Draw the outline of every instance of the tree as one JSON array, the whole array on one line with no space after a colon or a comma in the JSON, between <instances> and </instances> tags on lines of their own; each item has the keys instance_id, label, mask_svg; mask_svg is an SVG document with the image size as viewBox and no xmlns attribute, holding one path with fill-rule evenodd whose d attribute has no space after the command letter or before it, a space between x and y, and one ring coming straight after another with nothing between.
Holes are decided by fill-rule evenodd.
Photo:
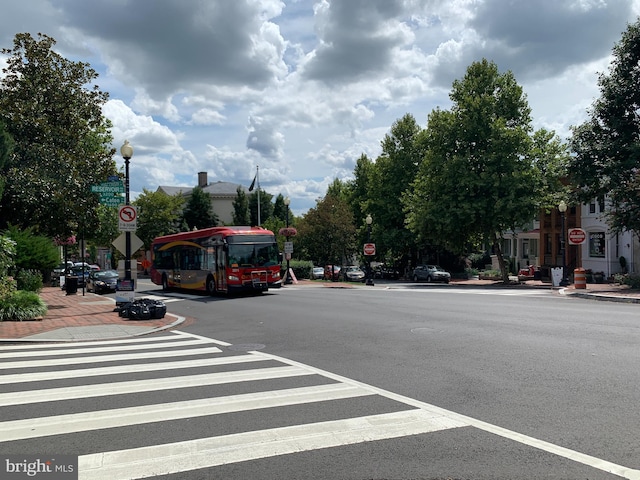
<instances>
[{"instance_id":1,"label":"tree","mask_svg":"<svg viewBox=\"0 0 640 480\"><path fill-rule=\"evenodd\" d=\"M502 232L521 227L536 216L540 202L540 189L536 170L530 158L530 109L522 90L511 72L500 74L495 63L484 60L471 64L463 79L454 81L450 97L454 104L450 111L434 110L429 116L425 139L426 153L411 191L403 198L409 228L422 239L438 242L454 252L463 253L473 244L485 239L489 241L498 259L504 282L508 281L508 270L501 251Z\"/></svg>"},{"instance_id":2,"label":"tree","mask_svg":"<svg viewBox=\"0 0 640 480\"><path fill-rule=\"evenodd\" d=\"M191 195L182 213L182 221L190 231L195 228L199 229L217 226L218 222L218 218L212 209L210 194L206 192L200 187L195 187L192 191Z\"/></svg>"},{"instance_id":3,"label":"tree","mask_svg":"<svg viewBox=\"0 0 640 480\"><path fill-rule=\"evenodd\" d=\"M50 238L40 235L35 234L32 228L21 229L15 225L11 225L3 232L3 236L8 237L16 243L15 255L14 259L16 269L21 270L37 270L43 273L49 272L58 264L59 258L59 254L58 249Z\"/></svg>"},{"instance_id":4,"label":"tree","mask_svg":"<svg viewBox=\"0 0 640 480\"><path fill-rule=\"evenodd\" d=\"M410 186L413 181L424 156L424 150L421 129L412 115L407 114L392 125L390 133L386 135L381 143L382 151L371 170L366 172L369 177L369 197L361 214L371 214L373 219L372 230L372 241L375 241L377 249L380 253L390 258L396 263L403 262L409 259L415 249L416 243L415 235L406 228L403 206L400 200L403 194Z\"/></svg>"},{"instance_id":5,"label":"tree","mask_svg":"<svg viewBox=\"0 0 640 480\"><path fill-rule=\"evenodd\" d=\"M161 236L179 232L180 213L184 204L184 200L181 194L170 196L160 191L153 192L143 189L143 192L133 203L138 209L137 229L136 234L144 243L145 248L149 249L154 238Z\"/></svg>"},{"instance_id":6,"label":"tree","mask_svg":"<svg viewBox=\"0 0 640 480\"><path fill-rule=\"evenodd\" d=\"M629 26L613 49L613 58L608 75L600 74L598 81L601 96L592 104L589 120L574 129L570 145L575 155L571 158L569 169L571 183L576 186L575 195L578 201L588 202L607 198L610 207L607 213L607 220L614 231L620 232L626 230L640 232L640 115L640 43L640 19L634 24Z\"/></svg>"},{"instance_id":7,"label":"tree","mask_svg":"<svg viewBox=\"0 0 640 480\"><path fill-rule=\"evenodd\" d=\"M238 186L236 191L237 193L236 197L233 201L233 209L232 218L235 225L250 225L249 208L249 202L246 194L241 186Z\"/></svg>"},{"instance_id":8,"label":"tree","mask_svg":"<svg viewBox=\"0 0 640 480\"><path fill-rule=\"evenodd\" d=\"M318 201L315 208L311 208L303 217L297 220L297 229L296 244L300 253L300 258L312 259L317 265L332 264L341 264L343 260L351 258L355 251L355 235L356 231L353 221L352 212L347 202L342 198L327 194L324 198Z\"/></svg>"},{"instance_id":9,"label":"tree","mask_svg":"<svg viewBox=\"0 0 640 480\"><path fill-rule=\"evenodd\" d=\"M275 199L273 211L273 216L281 220L286 221L287 211L287 207L284 201L284 197L282 194L278 194ZM290 216L290 211L289 214Z\"/></svg>"},{"instance_id":10,"label":"tree","mask_svg":"<svg viewBox=\"0 0 640 480\"><path fill-rule=\"evenodd\" d=\"M6 129L3 123L0 120L0 200L2 197L6 182L5 173L12 157L15 145L13 139Z\"/></svg>"},{"instance_id":11,"label":"tree","mask_svg":"<svg viewBox=\"0 0 640 480\"><path fill-rule=\"evenodd\" d=\"M257 226L270 218L273 214L274 206L272 202L273 195L266 192L260 188L259 188L250 194L248 199L251 225ZM258 197L260 202L260 221L258 221Z\"/></svg>"},{"instance_id":12,"label":"tree","mask_svg":"<svg viewBox=\"0 0 640 480\"><path fill-rule=\"evenodd\" d=\"M25 33L15 35L13 49L1 49L9 57L0 84L0 120L15 143L13 154L1 172L7 181L0 205L0 225L16 222L22 226L33 225L34 231L51 236L68 236L77 230L81 217L86 215L85 222L91 229L97 222L94 210L98 202L97 195L90 195L90 186L106 180L108 176L116 173L109 122L102 116L102 106L109 96L97 87L87 88L99 76L87 63L69 61L52 50L56 40L40 33L37 40Z\"/></svg>"}]
</instances>

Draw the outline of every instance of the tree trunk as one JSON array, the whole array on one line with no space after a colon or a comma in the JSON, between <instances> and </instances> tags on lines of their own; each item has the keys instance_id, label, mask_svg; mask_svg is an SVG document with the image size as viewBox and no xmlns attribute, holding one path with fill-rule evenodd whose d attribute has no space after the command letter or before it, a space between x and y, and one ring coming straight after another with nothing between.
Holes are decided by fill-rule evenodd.
<instances>
[{"instance_id":1,"label":"tree trunk","mask_svg":"<svg viewBox=\"0 0 640 480\"><path fill-rule=\"evenodd\" d=\"M500 246L499 238L494 239L493 249L495 254L496 254L503 282L503 283L508 284L509 282L509 273L505 263L503 255Z\"/></svg>"}]
</instances>

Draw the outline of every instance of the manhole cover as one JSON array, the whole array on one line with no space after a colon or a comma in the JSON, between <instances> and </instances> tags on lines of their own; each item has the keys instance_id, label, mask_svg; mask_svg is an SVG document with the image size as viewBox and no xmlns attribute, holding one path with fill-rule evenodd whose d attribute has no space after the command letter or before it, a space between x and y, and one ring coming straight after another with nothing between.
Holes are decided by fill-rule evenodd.
<instances>
[{"instance_id":1,"label":"manhole cover","mask_svg":"<svg viewBox=\"0 0 640 480\"><path fill-rule=\"evenodd\" d=\"M228 347L229 350L238 351L249 351L260 350L265 348L265 344L235 344Z\"/></svg>"}]
</instances>

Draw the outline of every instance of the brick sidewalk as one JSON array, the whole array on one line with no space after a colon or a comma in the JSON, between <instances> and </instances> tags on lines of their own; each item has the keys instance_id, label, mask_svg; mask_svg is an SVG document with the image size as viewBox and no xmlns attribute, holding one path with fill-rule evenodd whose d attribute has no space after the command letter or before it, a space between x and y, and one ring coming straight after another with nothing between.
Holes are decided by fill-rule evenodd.
<instances>
[{"instance_id":1,"label":"brick sidewalk","mask_svg":"<svg viewBox=\"0 0 640 480\"><path fill-rule=\"evenodd\" d=\"M119 317L118 313L114 312L115 304L111 298L103 297L93 294L87 294L83 296L81 291L74 295L68 295L58 287L44 287L39 295L48 307L48 312L42 320L24 321L8 321L0 322L0 338L5 339L21 338L62 328L71 327L112 325L132 325L151 328L161 327L172 323L176 318L167 315L164 319L148 320L131 320Z\"/></svg>"}]
</instances>

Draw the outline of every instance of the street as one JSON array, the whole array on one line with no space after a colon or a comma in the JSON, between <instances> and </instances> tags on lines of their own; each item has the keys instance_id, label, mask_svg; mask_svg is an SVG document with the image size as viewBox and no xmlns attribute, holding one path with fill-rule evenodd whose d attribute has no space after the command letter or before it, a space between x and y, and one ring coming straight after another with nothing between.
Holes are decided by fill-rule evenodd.
<instances>
[{"instance_id":1,"label":"street","mask_svg":"<svg viewBox=\"0 0 640 480\"><path fill-rule=\"evenodd\" d=\"M639 357L638 306L563 297L550 290L468 289L445 285L422 285L333 288L290 286L257 297L220 298L164 292L142 281L142 293L166 299L169 311L189 318L177 331L125 340L73 344L5 346L0 352L0 450L5 454L79 454L80 478L271 479L423 479L640 478Z\"/></svg>"}]
</instances>

